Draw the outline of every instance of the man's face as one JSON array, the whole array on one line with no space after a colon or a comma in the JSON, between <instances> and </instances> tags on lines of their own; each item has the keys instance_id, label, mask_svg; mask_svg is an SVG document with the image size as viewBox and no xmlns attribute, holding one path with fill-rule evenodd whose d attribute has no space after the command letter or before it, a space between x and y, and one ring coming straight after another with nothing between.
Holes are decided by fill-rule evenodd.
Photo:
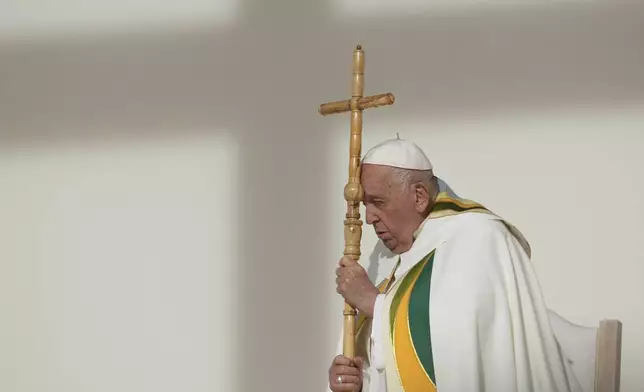
<instances>
[{"instance_id":1,"label":"man's face","mask_svg":"<svg viewBox=\"0 0 644 392\"><path fill-rule=\"evenodd\" d=\"M374 227L376 234L386 247L396 254L403 253L410 249L413 242L413 234L422 221L415 192L410 189L405 189L395 181L392 175L392 168L385 166L364 164L361 169L361 183L364 190L363 202L366 208L366 222Z\"/></svg>"}]
</instances>

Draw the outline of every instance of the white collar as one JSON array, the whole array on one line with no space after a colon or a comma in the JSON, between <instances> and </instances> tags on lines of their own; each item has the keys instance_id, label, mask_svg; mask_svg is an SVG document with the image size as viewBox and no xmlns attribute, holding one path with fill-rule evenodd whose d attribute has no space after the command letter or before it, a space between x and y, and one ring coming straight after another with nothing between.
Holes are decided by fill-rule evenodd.
<instances>
[{"instance_id":1,"label":"white collar","mask_svg":"<svg viewBox=\"0 0 644 392\"><path fill-rule=\"evenodd\" d=\"M421 260L432 250L437 247L446 234L446 226L454 221L459 215L444 217L437 219L425 219L414 234L414 242L409 250L400 254L401 262L396 274L397 277L407 272L412 267Z\"/></svg>"}]
</instances>

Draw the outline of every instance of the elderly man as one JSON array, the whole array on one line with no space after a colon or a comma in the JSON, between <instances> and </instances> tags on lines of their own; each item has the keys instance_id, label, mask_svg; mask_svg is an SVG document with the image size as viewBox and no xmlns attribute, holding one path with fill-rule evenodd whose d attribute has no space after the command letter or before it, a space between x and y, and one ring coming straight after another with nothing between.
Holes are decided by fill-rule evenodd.
<instances>
[{"instance_id":1,"label":"elderly man","mask_svg":"<svg viewBox=\"0 0 644 392\"><path fill-rule=\"evenodd\" d=\"M405 140L393 139L384 142L367 152L362 161L361 170L366 222L372 225L379 239L397 258L388 277L375 286L361 265L343 257L337 270L337 290L358 312L355 361L338 354L329 368L329 386L331 391L394 392L534 392L582 391L568 362L561 352L550 326L547 312L535 274L530 263L530 247L517 229L479 204L458 198L434 176L430 161L418 146Z\"/></svg>"}]
</instances>

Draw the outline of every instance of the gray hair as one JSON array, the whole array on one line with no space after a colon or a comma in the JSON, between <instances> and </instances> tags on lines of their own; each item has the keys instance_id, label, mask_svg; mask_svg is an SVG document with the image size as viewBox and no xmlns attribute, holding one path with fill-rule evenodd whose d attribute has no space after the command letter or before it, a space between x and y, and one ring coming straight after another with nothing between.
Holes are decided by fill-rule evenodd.
<instances>
[{"instance_id":1,"label":"gray hair","mask_svg":"<svg viewBox=\"0 0 644 392\"><path fill-rule=\"evenodd\" d=\"M391 176L394 182L401 187L404 192L413 184L420 183L426 186L431 195L438 193L438 185L436 177L434 175L432 170L416 170L397 168L391 168L392 170Z\"/></svg>"}]
</instances>

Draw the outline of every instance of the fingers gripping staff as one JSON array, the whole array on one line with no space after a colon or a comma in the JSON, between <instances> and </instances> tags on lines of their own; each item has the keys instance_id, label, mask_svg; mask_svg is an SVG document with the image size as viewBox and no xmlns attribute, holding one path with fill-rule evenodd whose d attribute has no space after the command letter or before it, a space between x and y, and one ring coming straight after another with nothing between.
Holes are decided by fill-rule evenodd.
<instances>
[{"instance_id":1,"label":"fingers gripping staff","mask_svg":"<svg viewBox=\"0 0 644 392\"><path fill-rule=\"evenodd\" d=\"M329 370L329 384L333 392L339 392L343 391L352 392L360 390L362 383L362 373L360 369L362 368L362 360L359 358L352 360L341 355L338 355L333 361L331 368Z\"/></svg>"},{"instance_id":2,"label":"fingers gripping staff","mask_svg":"<svg viewBox=\"0 0 644 392\"><path fill-rule=\"evenodd\" d=\"M363 190L360 184L360 164L362 136L362 114L364 109L394 104L395 97L390 93L364 97L364 52L359 44L353 52L352 95L350 100L339 101L322 104L318 110L321 115L335 114L350 111L351 115L350 130L349 171L349 178L344 190L344 196L347 203L346 218L344 222L344 235L345 241L344 256L356 264L360 257L360 245L362 233L362 222L360 218L359 206L363 196ZM351 359L355 359L355 323L356 309L347 301L344 308L343 351L344 356Z\"/></svg>"},{"instance_id":3,"label":"fingers gripping staff","mask_svg":"<svg viewBox=\"0 0 644 392\"><path fill-rule=\"evenodd\" d=\"M353 308L358 310L367 317L373 317L373 307L376 297L379 293L378 288L371 282L365 269L358 263L348 256L344 256L340 261L339 266L336 270L336 276L337 292L342 295L347 303Z\"/></svg>"}]
</instances>

